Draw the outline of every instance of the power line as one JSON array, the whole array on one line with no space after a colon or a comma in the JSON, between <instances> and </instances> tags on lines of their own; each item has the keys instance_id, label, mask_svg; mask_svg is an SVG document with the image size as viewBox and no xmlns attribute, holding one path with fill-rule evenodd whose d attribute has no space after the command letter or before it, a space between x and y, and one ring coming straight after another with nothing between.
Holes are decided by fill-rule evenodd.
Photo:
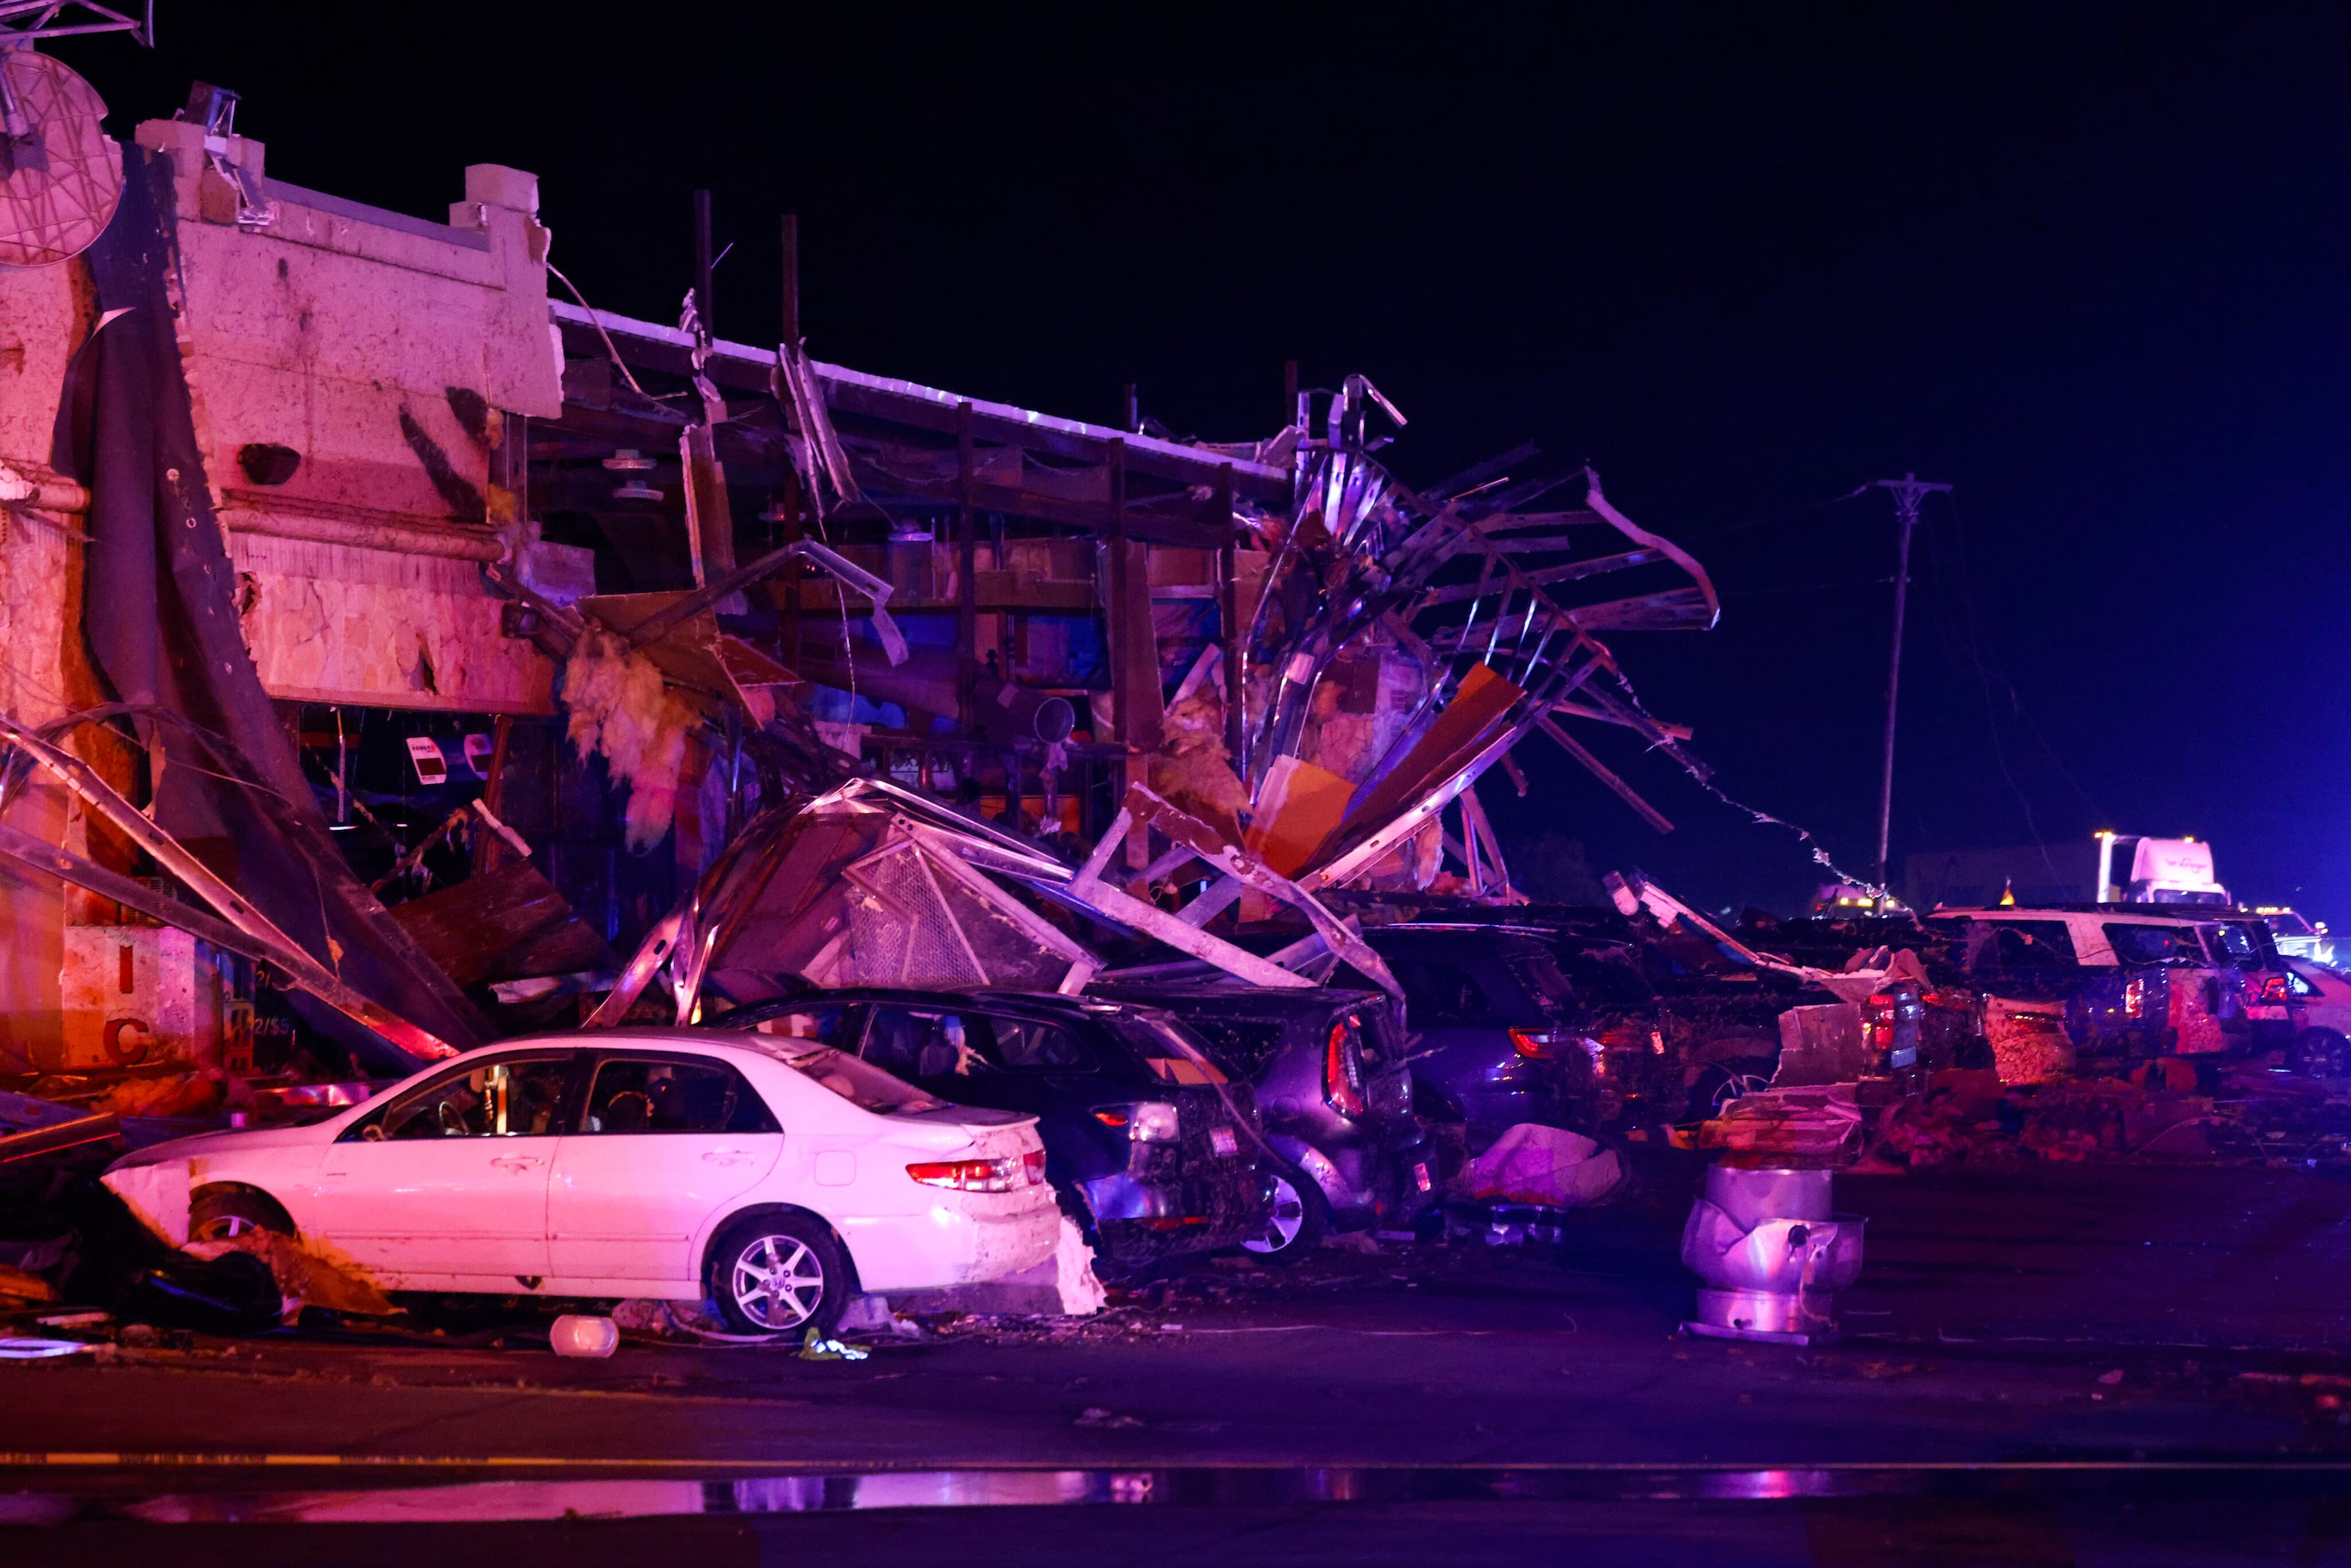
<instances>
[{"instance_id":1,"label":"power line","mask_svg":"<svg viewBox=\"0 0 2351 1568\"><path fill-rule=\"evenodd\" d=\"M1955 497L1950 497L1949 528L1929 528L1925 538L1938 570L1928 580L1938 590L1928 599L1945 655L1953 667L1975 678L1985 704L1988 739L1994 761L2019 810L2028 836L2038 849L2053 880L2060 880L2030 798L2013 771L2001 732L2001 698L2012 717L2038 745L2048 761L2097 816L2104 810L2066 768L2032 718L2014 684L1986 650L1989 641L1973 583L1962 514Z\"/></svg>"},{"instance_id":2,"label":"power line","mask_svg":"<svg viewBox=\"0 0 2351 1568\"><path fill-rule=\"evenodd\" d=\"M1867 482L1848 492L1792 508L1728 525L1722 528L1689 536L1686 543L1699 543L1800 516L1861 497L1872 487Z\"/></svg>"}]
</instances>

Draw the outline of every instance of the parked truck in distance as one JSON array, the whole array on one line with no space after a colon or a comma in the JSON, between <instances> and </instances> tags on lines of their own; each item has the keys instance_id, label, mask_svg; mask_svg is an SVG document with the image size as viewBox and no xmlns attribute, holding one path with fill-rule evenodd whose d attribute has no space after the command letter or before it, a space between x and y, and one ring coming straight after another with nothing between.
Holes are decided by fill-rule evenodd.
<instances>
[{"instance_id":1,"label":"parked truck in distance","mask_svg":"<svg viewBox=\"0 0 2351 1568\"><path fill-rule=\"evenodd\" d=\"M2039 907L2095 904L2232 905L2230 891L2217 881L2212 845L2191 836L2162 838L2100 831L2085 841L1989 849L1929 852L1908 856L1903 900L1916 910L2023 904Z\"/></svg>"}]
</instances>

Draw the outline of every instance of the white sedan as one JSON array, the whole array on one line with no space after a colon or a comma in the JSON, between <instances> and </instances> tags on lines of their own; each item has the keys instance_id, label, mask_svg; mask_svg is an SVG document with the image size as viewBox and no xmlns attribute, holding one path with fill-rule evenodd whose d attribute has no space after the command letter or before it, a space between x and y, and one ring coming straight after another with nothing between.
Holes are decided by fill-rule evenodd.
<instances>
[{"instance_id":1,"label":"white sedan","mask_svg":"<svg viewBox=\"0 0 2351 1568\"><path fill-rule=\"evenodd\" d=\"M2284 956L2282 961L2298 1029L2294 1045L2288 1057L2289 1065L2310 1076L2329 1080L2351 1076L2351 975L2304 957Z\"/></svg>"},{"instance_id":2,"label":"white sedan","mask_svg":"<svg viewBox=\"0 0 2351 1568\"><path fill-rule=\"evenodd\" d=\"M881 1071L809 1040L637 1030L503 1043L441 1062L362 1104L309 1126L211 1134L154 1145L118 1161L104 1179L172 1242L225 1239L252 1228L292 1232L389 1290L710 1301L741 1333L831 1330L851 1295L985 1282L1050 1258L1061 1223L1032 1116L942 1103Z\"/></svg>"}]
</instances>

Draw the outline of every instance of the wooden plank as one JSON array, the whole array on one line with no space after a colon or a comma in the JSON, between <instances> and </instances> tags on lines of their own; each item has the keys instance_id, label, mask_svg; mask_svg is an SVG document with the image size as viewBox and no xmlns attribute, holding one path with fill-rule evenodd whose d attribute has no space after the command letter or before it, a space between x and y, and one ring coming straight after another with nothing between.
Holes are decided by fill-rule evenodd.
<instances>
[{"instance_id":1,"label":"wooden plank","mask_svg":"<svg viewBox=\"0 0 2351 1568\"><path fill-rule=\"evenodd\" d=\"M1481 663L1471 669L1449 701L1410 749L1390 768L1385 766L1348 814L1348 828L1383 821L1458 769L1483 741L1492 727L1524 694L1523 690Z\"/></svg>"},{"instance_id":2,"label":"wooden plank","mask_svg":"<svg viewBox=\"0 0 2351 1568\"><path fill-rule=\"evenodd\" d=\"M1275 759L1260 789L1246 845L1251 854L1285 877L1298 874L1346 817L1355 786L1346 778L1290 755Z\"/></svg>"},{"instance_id":3,"label":"wooden plank","mask_svg":"<svg viewBox=\"0 0 2351 1568\"><path fill-rule=\"evenodd\" d=\"M736 569L733 526L724 469L716 455L709 426L691 426L682 436L684 476L697 587L727 578Z\"/></svg>"},{"instance_id":4,"label":"wooden plank","mask_svg":"<svg viewBox=\"0 0 2351 1568\"><path fill-rule=\"evenodd\" d=\"M1523 736L1523 727L1515 724L1492 737L1458 768L1380 828L1296 880L1301 887L1312 893L1326 887L1344 887L1435 817Z\"/></svg>"},{"instance_id":5,"label":"wooden plank","mask_svg":"<svg viewBox=\"0 0 2351 1568\"><path fill-rule=\"evenodd\" d=\"M521 978L609 966L616 957L598 935L576 918L559 891L528 862L515 862L392 907L391 915L456 984L468 988L494 978Z\"/></svg>"}]
</instances>

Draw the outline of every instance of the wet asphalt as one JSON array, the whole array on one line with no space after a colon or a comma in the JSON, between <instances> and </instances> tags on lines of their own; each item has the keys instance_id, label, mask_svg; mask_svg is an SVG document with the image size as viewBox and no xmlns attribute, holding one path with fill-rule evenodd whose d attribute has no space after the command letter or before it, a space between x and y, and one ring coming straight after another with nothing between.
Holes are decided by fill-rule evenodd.
<instances>
[{"instance_id":1,"label":"wet asphalt","mask_svg":"<svg viewBox=\"0 0 2351 1568\"><path fill-rule=\"evenodd\" d=\"M546 1351L211 1339L0 1368L0 1448L10 1451L7 1559L166 1530L181 1560L219 1533L257 1551L266 1537L324 1547L331 1514L267 1500L402 1489L428 1500L392 1515L420 1531L486 1483L605 1487L563 1507L622 1543L657 1518L754 1562L881 1541L1004 1541L1005 1561L1155 1562L1182 1541L1227 1540L1224 1561L1406 1561L1405 1542L1444 1540L1450 1561L1520 1561L1542 1542L1644 1562L1627 1540L1706 1551L1750 1530L1759 1562L2002 1562L2339 1560L2350 1479L2351 1179L2328 1167L2053 1165L1839 1177L1838 1207L1870 1219L1863 1281L1838 1302L1845 1338L1833 1346L1749 1345L1681 1336L1691 1290L1675 1255L1692 1170L1665 1155L1642 1162L1625 1201L1582 1215L1559 1249L1409 1245L1326 1251L1289 1272L1220 1261L1134 1295L1088 1324L930 1320L922 1338L878 1342L863 1363L811 1363L775 1350L628 1343L609 1361L565 1361ZM517 1562L551 1526L492 1500L466 1527L511 1531ZM1870 1556L1869 1531L1894 1516L1942 1521L1899 1534L1944 1556ZM1029 1474L1019 1485L873 1477L872 1471L995 1470ZM2223 1552L2168 1516L2240 1520ZM606 1506L622 1482L671 1488ZM834 1476L774 1493L774 1477ZM1146 1500L1164 1508L1050 1507ZM231 1531L214 1518L277 1520Z\"/></svg>"}]
</instances>

